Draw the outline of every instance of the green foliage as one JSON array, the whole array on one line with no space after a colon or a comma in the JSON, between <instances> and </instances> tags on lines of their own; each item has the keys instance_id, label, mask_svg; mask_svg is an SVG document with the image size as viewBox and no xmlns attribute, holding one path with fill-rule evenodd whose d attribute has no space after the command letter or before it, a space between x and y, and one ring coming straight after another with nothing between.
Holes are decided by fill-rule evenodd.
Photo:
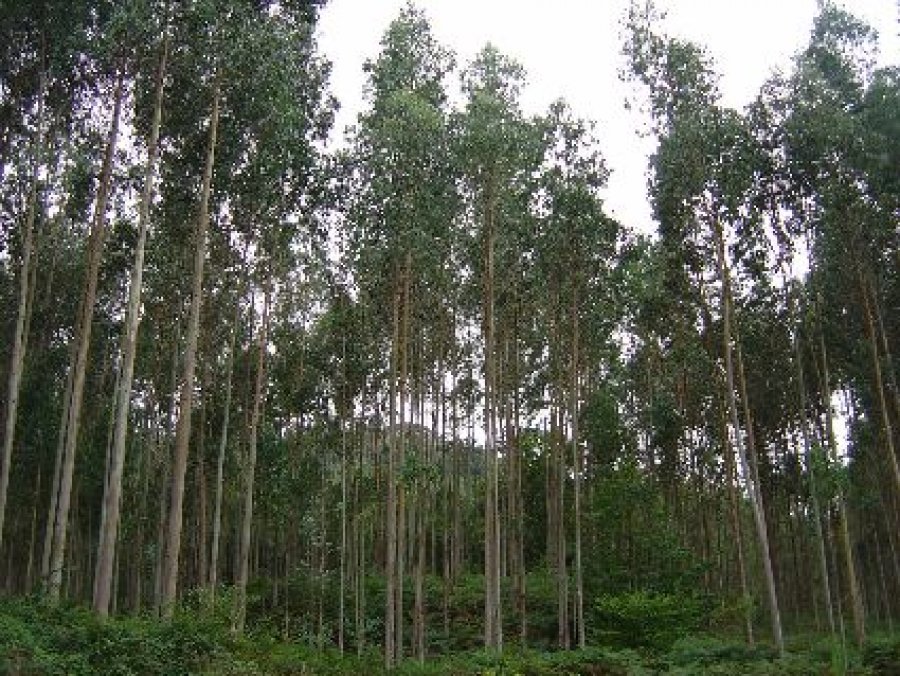
<instances>
[{"instance_id":1,"label":"green foliage","mask_svg":"<svg viewBox=\"0 0 900 676\"><path fill-rule=\"evenodd\" d=\"M587 591L597 594L613 594L625 589L639 589L667 593L697 588L704 563L690 550L685 547L672 527L673 520L665 500L658 487L643 473L635 462L625 461L618 467L595 478L598 490L591 493L586 516L586 528L595 534L594 545L585 563Z\"/></svg>"},{"instance_id":2,"label":"green foliage","mask_svg":"<svg viewBox=\"0 0 900 676\"><path fill-rule=\"evenodd\" d=\"M44 674L76 675L103 674L154 674L169 676L199 672L224 657L230 645L226 626L194 615L181 615L168 624L146 619L112 620L104 623L84 608L66 606L50 607L23 600L11 600L0 603L0 667L4 671Z\"/></svg>"},{"instance_id":3,"label":"green foliage","mask_svg":"<svg viewBox=\"0 0 900 676\"><path fill-rule=\"evenodd\" d=\"M604 595L596 599L590 614L589 630L594 633L596 642L631 648L643 647L655 649L665 649L677 639L697 630L706 623L710 611L709 602L704 599L685 595L650 593L645 591L637 591L631 593L615 595Z\"/></svg>"},{"instance_id":4,"label":"green foliage","mask_svg":"<svg viewBox=\"0 0 900 676\"><path fill-rule=\"evenodd\" d=\"M862 652L862 663L876 674L891 675L900 674L900 640L896 637L879 637L868 642Z\"/></svg>"},{"instance_id":5,"label":"green foliage","mask_svg":"<svg viewBox=\"0 0 900 676\"><path fill-rule=\"evenodd\" d=\"M900 639L884 636L871 640L860 654L850 648L845 655L838 643L812 636L795 638L782 659L770 645L751 647L734 639L697 634L698 620L707 610L703 602L687 597L638 593L598 599L596 607L603 609L621 631L615 646L595 645L584 650L556 651L515 646L515 627L507 627L508 643L502 654L480 648L479 624L484 580L479 576L466 576L457 585L451 602L455 609L451 621L454 643L452 653L430 655L423 665L411 658L400 663L393 674L408 675L478 674L484 676L538 676L680 674L822 675L843 673L863 676L900 673ZM332 647L321 650L298 637L286 641L278 630L258 628L244 637L233 637L228 626L229 595L225 592L214 609L206 615L184 608L170 625L151 618L97 620L87 609L73 606L48 607L28 598L0 601L0 671L25 674L108 675L145 674L167 676L186 674L295 675L385 674L379 644L374 641L359 656L354 649L341 654ZM551 611L555 601L551 575L529 579L527 587L534 592L532 624ZM366 585L372 600L383 590L383 581L373 577ZM440 592L439 579L428 580L429 603L437 602ZM644 632L642 641L625 640L626 632ZM469 628L478 630L462 641ZM555 631L555 620L550 623L550 632Z\"/></svg>"}]
</instances>

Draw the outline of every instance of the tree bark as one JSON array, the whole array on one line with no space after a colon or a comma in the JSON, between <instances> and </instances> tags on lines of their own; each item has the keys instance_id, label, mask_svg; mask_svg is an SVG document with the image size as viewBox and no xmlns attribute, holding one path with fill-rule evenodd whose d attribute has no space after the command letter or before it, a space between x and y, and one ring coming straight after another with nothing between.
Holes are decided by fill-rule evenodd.
<instances>
[{"instance_id":1,"label":"tree bark","mask_svg":"<svg viewBox=\"0 0 900 676\"><path fill-rule=\"evenodd\" d=\"M862 271L858 271L858 277L860 293L862 297L866 332L869 341L874 379L873 387L876 400L878 401L882 419L882 424L888 456L888 464L891 469L896 497L900 500L900 466L896 455L892 425L885 395L884 383L871 305Z\"/></svg>"},{"instance_id":2,"label":"tree bark","mask_svg":"<svg viewBox=\"0 0 900 676\"><path fill-rule=\"evenodd\" d=\"M579 342L578 299L577 285L573 288L572 313L573 330L572 345L571 419L574 475L575 564L575 620L577 631L577 640L579 649L585 649L586 645L583 605L582 545L581 532L581 475L583 463L582 452L579 443L578 417L579 385Z\"/></svg>"},{"instance_id":3,"label":"tree bark","mask_svg":"<svg viewBox=\"0 0 900 676\"><path fill-rule=\"evenodd\" d=\"M397 571L397 451L398 440L397 419L397 389L399 361L400 323L400 306L402 294L402 278L398 269L396 273L393 301L393 328L389 401L388 455L386 485L387 495L385 537L386 543L385 566L386 587L385 600L385 667L390 671L396 664L395 628L397 609L396 603Z\"/></svg>"},{"instance_id":4,"label":"tree bark","mask_svg":"<svg viewBox=\"0 0 900 676\"><path fill-rule=\"evenodd\" d=\"M167 528L162 595L162 614L164 619L169 620L173 617L176 600L183 517L182 513L185 478L189 448L197 347L199 331L207 232L209 219L209 202L212 183L219 115L220 83L216 75L209 127L209 139L201 192L199 217L197 223L192 294L183 369L183 375L173 461L171 490Z\"/></svg>"},{"instance_id":5,"label":"tree bark","mask_svg":"<svg viewBox=\"0 0 900 676\"><path fill-rule=\"evenodd\" d=\"M259 333L256 375L249 434L247 459L246 460L243 516L241 534L239 568L237 576L236 592L235 629L237 633L243 633L246 617L246 591L249 575L249 559L254 500L253 502L258 432L260 421L260 412L265 392L265 360L268 333L270 293L267 288L265 296L261 329Z\"/></svg>"},{"instance_id":6,"label":"tree bark","mask_svg":"<svg viewBox=\"0 0 900 676\"><path fill-rule=\"evenodd\" d=\"M106 211L111 184L114 155L118 137L123 91L124 69L118 73L114 94L113 112L103 160L92 226L89 239L85 291L80 315L77 322L81 329L76 332L78 343L74 361L72 386L59 481L59 489L51 549L49 577L49 598L55 602L59 600L62 583L62 569L64 564L73 478L81 409L83 399L87 362L100 265L106 232Z\"/></svg>"},{"instance_id":7,"label":"tree bark","mask_svg":"<svg viewBox=\"0 0 900 676\"><path fill-rule=\"evenodd\" d=\"M116 416L113 444L108 472L109 478L104 497L103 518L101 522L93 599L93 610L101 617L107 617L109 610L113 566L119 523L122 484L131 393L137 344L137 336L140 320L140 307L145 248L155 172L162 112L164 84L169 45L168 31L163 39L155 84L155 101L145 171L144 182L138 217L138 235L131 278L122 349L123 361L118 391L116 395Z\"/></svg>"},{"instance_id":8,"label":"tree bark","mask_svg":"<svg viewBox=\"0 0 900 676\"><path fill-rule=\"evenodd\" d=\"M500 605L500 530L498 500L499 496L495 425L495 371L494 266L495 206L491 186L487 187L485 198L485 209L483 231L484 262L483 299L484 362L485 392L484 396L486 485L485 490L485 645L489 648L502 649L502 633Z\"/></svg>"},{"instance_id":9,"label":"tree bark","mask_svg":"<svg viewBox=\"0 0 900 676\"><path fill-rule=\"evenodd\" d=\"M860 647L864 644L866 636L865 623L865 616L851 544L846 503L843 495L838 495L838 511L840 535L844 557L845 573L850 594L852 616L854 628L854 635L857 643ZM832 462L838 462L837 444L834 432L834 424L831 400L831 390L827 351L823 333L819 331L819 345L822 358L822 371L820 375L826 415L826 433L830 458Z\"/></svg>"},{"instance_id":10,"label":"tree bark","mask_svg":"<svg viewBox=\"0 0 900 676\"><path fill-rule=\"evenodd\" d=\"M0 549L2 549L7 498L21 381L27 346L27 318L30 313L29 297L33 295L32 260L34 245L34 227L38 202L39 168L43 157L44 135L44 117L46 77L43 65L40 76L38 103L38 118L32 162L31 183L22 237L22 262L19 274L19 297L7 391L7 403L2 452L0 452Z\"/></svg>"},{"instance_id":11,"label":"tree bark","mask_svg":"<svg viewBox=\"0 0 900 676\"><path fill-rule=\"evenodd\" d=\"M728 405L734 433L734 444L741 466L754 514L757 534L759 540L772 627L773 637L780 654L784 654L784 643L777 592L775 586L766 520L761 493L756 478L752 472L741 438L741 430L735 388L735 378L732 347L732 302L729 267L726 260L724 238L721 224L715 219L714 232L720 279L722 286L723 349L725 358L726 384Z\"/></svg>"},{"instance_id":12,"label":"tree bark","mask_svg":"<svg viewBox=\"0 0 900 676\"><path fill-rule=\"evenodd\" d=\"M224 406L223 419L217 457L216 482L212 531L212 538L209 571L209 583L210 605L214 606L217 591L222 517L222 506L224 483L224 467L227 448L233 385L234 355L236 344L237 326L239 322L240 302L236 303L234 323L232 327L226 366L226 396Z\"/></svg>"}]
</instances>

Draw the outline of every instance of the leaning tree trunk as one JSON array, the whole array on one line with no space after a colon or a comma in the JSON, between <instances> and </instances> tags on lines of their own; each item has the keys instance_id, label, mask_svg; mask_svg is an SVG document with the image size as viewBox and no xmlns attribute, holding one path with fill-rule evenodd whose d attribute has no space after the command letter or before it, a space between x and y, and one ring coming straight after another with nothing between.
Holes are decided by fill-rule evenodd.
<instances>
[{"instance_id":1,"label":"leaning tree trunk","mask_svg":"<svg viewBox=\"0 0 900 676\"><path fill-rule=\"evenodd\" d=\"M58 494L51 547L48 592L51 601L58 601L62 583L62 571L65 555L80 414L83 397L92 322L102 253L106 232L106 210L110 189L115 149L117 143L123 91L124 72L120 71L115 89L113 113L105 150L89 243L85 290L77 323L76 333L78 344L74 356L72 387L69 403L68 422L62 431L65 435L59 479Z\"/></svg>"},{"instance_id":2,"label":"leaning tree trunk","mask_svg":"<svg viewBox=\"0 0 900 676\"><path fill-rule=\"evenodd\" d=\"M815 469L813 463L811 444L807 415L807 400L805 380L800 343L797 335L798 327L793 338L794 357L798 392L801 432L805 458L810 476L810 492L815 528L816 547L822 578L823 593L830 634L834 639L836 629L831 592L831 585L822 524L822 515L817 486ZM795 316L793 298L789 303L791 316Z\"/></svg>"},{"instance_id":3,"label":"leaning tree trunk","mask_svg":"<svg viewBox=\"0 0 900 676\"><path fill-rule=\"evenodd\" d=\"M745 634L748 644L751 648L755 647L755 643L753 627L753 612L748 584L741 524L740 504L737 492L737 479L734 464L734 450L728 435L728 419L724 407L722 407L721 414L722 438L725 449L725 468L728 498L730 506L732 525L732 532L734 536L737 559L739 579L742 597L745 604Z\"/></svg>"},{"instance_id":4,"label":"leaning tree trunk","mask_svg":"<svg viewBox=\"0 0 900 676\"><path fill-rule=\"evenodd\" d=\"M726 261L724 239L721 225L717 219L714 223L714 232L719 272L722 288L723 351L725 357L728 407L734 432L734 443L748 490L759 540L764 571L773 637L780 653L784 654L784 644L779 605L772 566L767 528L761 492L753 476L741 438L741 430L735 390L735 378L732 347L732 300L729 269Z\"/></svg>"},{"instance_id":5,"label":"leaning tree trunk","mask_svg":"<svg viewBox=\"0 0 900 676\"><path fill-rule=\"evenodd\" d=\"M261 330L259 334L257 368L246 461L244 505L241 533L239 566L237 578L234 628L237 633L243 633L246 617L246 591L249 574L249 557L251 542L251 532L253 513L253 497L260 411L264 395L265 369L265 357L267 345L270 294L268 289L265 296Z\"/></svg>"},{"instance_id":6,"label":"leaning tree trunk","mask_svg":"<svg viewBox=\"0 0 900 676\"><path fill-rule=\"evenodd\" d=\"M887 448L888 464L891 470L896 499L900 499L900 465L897 460L893 435L893 430L885 394L884 382L880 360L878 345L869 295L864 279L862 271L858 271L859 288L863 303L865 326L870 348L874 378L873 388L881 411L882 425Z\"/></svg>"},{"instance_id":7,"label":"leaning tree trunk","mask_svg":"<svg viewBox=\"0 0 900 676\"><path fill-rule=\"evenodd\" d=\"M138 333L145 247L155 171L161 120L164 83L169 44L168 33L163 40L155 85L155 100L138 221L138 237L136 245L134 263L131 274L125 333L122 346L123 360L118 392L116 396L116 416L113 444L108 471L108 482L104 497L104 507L100 530L93 599L93 609L102 617L107 617L109 610L113 568L120 513L121 494L129 411Z\"/></svg>"},{"instance_id":8,"label":"leaning tree trunk","mask_svg":"<svg viewBox=\"0 0 900 676\"><path fill-rule=\"evenodd\" d=\"M39 167L42 159L44 139L44 103L46 84L46 76L43 69L40 76L37 128L32 166L32 175L22 239L22 261L19 284L19 298L7 392L7 407L2 452L0 456L0 549L2 549L5 515L18 404L27 343L26 333L27 319L30 308L29 298L33 293L32 270L32 257L34 245L34 225L36 217L39 177Z\"/></svg>"},{"instance_id":9,"label":"leaning tree trunk","mask_svg":"<svg viewBox=\"0 0 900 676\"><path fill-rule=\"evenodd\" d=\"M201 193L199 218L197 223L192 294L183 369L183 379L180 397L172 470L172 477L162 585L161 608L164 619L172 619L176 599L183 516L182 511L191 426L191 418L198 337L199 331L203 276L209 215L208 211L212 180L218 127L220 84L216 75L210 120L208 146Z\"/></svg>"},{"instance_id":10,"label":"leaning tree trunk","mask_svg":"<svg viewBox=\"0 0 900 676\"><path fill-rule=\"evenodd\" d=\"M851 542L849 528L846 501L843 494L838 494L838 516L847 585L850 595L852 617L856 642L860 647L864 644L866 636L865 625L865 616ZM820 374L826 417L826 434L829 454L831 462L838 462L837 446L834 429L833 413L831 403L831 390L827 351L823 333L820 329L819 336L819 345L822 358L822 370Z\"/></svg>"}]
</instances>

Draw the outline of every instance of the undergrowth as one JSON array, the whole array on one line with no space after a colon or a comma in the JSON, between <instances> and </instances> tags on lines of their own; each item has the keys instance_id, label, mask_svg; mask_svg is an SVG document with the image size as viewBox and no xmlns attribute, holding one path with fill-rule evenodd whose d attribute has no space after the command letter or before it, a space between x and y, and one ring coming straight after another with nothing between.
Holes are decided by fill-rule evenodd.
<instances>
[{"instance_id":1,"label":"undergrowth","mask_svg":"<svg viewBox=\"0 0 900 676\"><path fill-rule=\"evenodd\" d=\"M0 673L87 676L92 674L170 676L189 674L277 675L314 674L331 675L384 673L382 657L376 645L357 655L354 649L342 655L332 648L318 650L307 641L287 640L262 624L241 638L232 635L226 613L219 609L203 612L187 603L169 624L150 617L98 619L86 608L70 605L51 606L36 599L0 599ZM608 598L602 603L634 622L660 623L660 631L645 631L657 643L630 648L621 646L626 627L611 645L590 647L584 650L558 651L510 646L502 653L472 649L431 656L423 663L407 658L393 672L402 676L481 674L485 676L614 676L664 674L698 674L799 675L848 674L856 676L900 675L900 637L881 635L870 640L862 651L843 649L839 643L815 636L793 637L783 658L769 645L747 646L743 641L699 633L670 638L679 613L663 600L643 621L635 609L638 600L631 598L614 604Z\"/></svg>"}]
</instances>

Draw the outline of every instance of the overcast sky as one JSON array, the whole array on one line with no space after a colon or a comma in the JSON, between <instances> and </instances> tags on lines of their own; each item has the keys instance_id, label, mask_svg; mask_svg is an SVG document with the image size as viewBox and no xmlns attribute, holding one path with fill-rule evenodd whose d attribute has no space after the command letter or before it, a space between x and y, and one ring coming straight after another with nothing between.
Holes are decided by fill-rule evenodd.
<instances>
[{"instance_id":1,"label":"overcast sky","mask_svg":"<svg viewBox=\"0 0 900 676\"><path fill-rule=\"evenodd\" d=\"M624 62L621 53L621 22L629 0L417 0L416 5L425 10L437 39L456 53L458 65L464 66L488 40L524 65L528 76L521 102L526 113L542 113L557 97L567 100L577 115L596 121L598 141L612 171L605 199L610 211L629 227L650 231L650 211L646 197L646 166L654 142L638 134L646 125L640 114L623 108L629 89L617 77ZM776 69L789 70L791 56L805 44L817 6L814 0L658 0L658 6L667 12L666 32L703 44L717 64L725 105L741 108L751 101L765 79ZM320 28L320 48L333 63L331 86L341 105L334 133L337 141L362 109L363 62L378 55L380 39L389 22L398 15L406 0L330 0L323 13ZM847 0L842 4L878 30L881 36L880 63L900 63L900 42L898 38L898 0Z\"/></svg>"}]
</instances>

